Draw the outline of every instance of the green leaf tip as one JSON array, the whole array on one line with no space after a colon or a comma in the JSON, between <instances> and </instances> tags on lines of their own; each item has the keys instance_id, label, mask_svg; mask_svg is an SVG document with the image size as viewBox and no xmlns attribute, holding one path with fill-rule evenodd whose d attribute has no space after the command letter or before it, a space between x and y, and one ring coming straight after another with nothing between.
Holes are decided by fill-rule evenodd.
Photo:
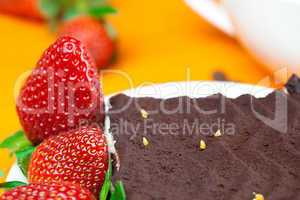
<instances>
[{"instance_id":1,"label":"green leaf tip","mask_svg":"<svg viewBox=\"0 0 300 200\"><path fill-rule=\"evenodd\" d=\"M105 16L105 15L112 14L116 14L117 12L117 11L114 7L110 6L99 6L97 7L93 7L89 8L88 13L91 16L97 18L101 18Z\"/></svg>"},{"instance_id":2,"label":"green leaf tip","mask_svg":"<svg viewBox=\"0 0 300 200\"><path fill-rule=\"evenodd\" d=\"M102 187L100 194L100 200L107 200L108 195L110 191L112 183L111 181L112 173L112 162L110 154L109 156L109 161L108 161L109 163L108 170L105 176L105 180Z\"/></svg>"},{"instance_id":3,"label":"green leaf tip","mask_svg":"<svg viewBox=\"0 0 300 200\"><path fill-rule=\"evenodd\" d=\"M28 157L30 155L31 157L31 154L35 151L36 147L32 146L29 146L21 150L16 152L16 155L17 159L22 159Z\"/></svg>"},{"instance_id":4,"label":"green leaf tip","mask_svg":"<svg viewBox=\"0 0 300 200\"><path fill-rule=\"evenodd\" d=\"M126 200L126 194L123 182L121 181L117 181L115 185L114 191L112 192L111 196L111 200Z\"/></svg>"},{"instance_id":5,"label":"green leaf tip","mask_svg":"<svg viewBox=\"0 0 300 200\"><path fill-rule=\"evenodd\" d=\"M19 131L5 140L0 144L0 148L4 148L8 149L11 153L16 155L18 165L22 171L25 176L27 176L28 167L31 157L32 154L35 150L35 148L27 138L23 131Z\"/></svg>"},{"instance_id":6,"label":"green leaf tip","mask_svg":"<svg viewBox=\"0 0 300 200\"><path fill-rule=\"evenodd\" d=\"M4 177L4 173L1 169L0 172L0 178Z\"/></svg>"},{"instance_id":7,"label":"green leaf tip","mask_svg":"<svg viewBox=\"0 0 300 200\"><path fill-rule=\"evenodd\" d=\"M126 200L126 194L124 186L122 182L123 181L117 181L114 187L111 179L112 177L112 162L111 155L109 155L109 165L108 170L106 174L104 183L103 185L99 196L100 200Z\"/></svg>"},{"instance_id":8,"label":"green leaf tip","mask_svg":"<svg viewBox=\"0 0 300 200\"><path fill-rule=\"evenodd\" d=\"M28 168L31 158L33 152L35 151L36 147L30 146L29 147L25 149L22 151L16 153L17 161L17 163L21 170L25 176L26 178L28 173Z\"/></svg>"},{"instance_id":9,"label":"green leaf tip","mask_svg":"<svg viewBox=\"0 0 300 200\"><path fill-rule=\"evenodd\" d=\"M19 151L21 151L29 146L32 146L31 143L26 137L23 131L21 130L20 130L13 135L6 139L1 143L0 144L0 148L4 148L8 149L11 153L15 153Z\"/></svg>"},{"instance_id":10,"label":"green leaf tip","mask_svg":"<svg viewBox=\"0 0 300 200\"><path fill-rule=\"evenodd\" d=\"M23 182L17 181L14 181L10 182L0 183L0 188L5 189L12 189L16 187L22 186L26 186L27 184Z\"/></svg>"}]
</instances>

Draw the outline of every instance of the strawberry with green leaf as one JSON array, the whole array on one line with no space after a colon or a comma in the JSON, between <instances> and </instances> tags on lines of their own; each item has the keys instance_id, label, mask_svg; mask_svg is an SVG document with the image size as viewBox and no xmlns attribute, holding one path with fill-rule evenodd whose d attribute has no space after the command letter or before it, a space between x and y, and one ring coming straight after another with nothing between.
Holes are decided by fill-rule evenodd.
<instances>
[{"instance_id":1,"label":"strawberry with green leaf","mask_svg":"<svg viewBox=\"0 0 300 200\"><path fill-rule=\"evenodd\" d=\"M102 131L96 128L85 128L75 131L77 134L69 133L63 133L61 137L59 136L52 137L45 141L36 148L31 145L22 131L20 131L3 141L0 145L1 148L6 148L17 155L18 163L25 176L34 183L38 182L42 183L47 182L56 182L60 183L66 181L79 183L84 187L88 187L92 185L98 185L96 190L94 186L87 189L94 190L94 195L98 196L100 200L126 200L125 190L122 182L118 181L114 185L111 179L112 177L112 160L108 154L106 145ZM16 187L28 185L25 183L17 181L0 183L0 188L8 189L12 189ZM56 144L61 148L55 148ZM59 157L65 159L60 161ZM28 177L28 168L30 172ZM91 173L99 173L97 174L89 174ZM81 181L81 179L85 179L85 181ZM106 167L106 161L107 163L107 170ZM100 186L103 181L102 187ZM67 146L67 149L63 148Z\"/></svg>"},{"instance_id":2,"label":"strawberry with green leaf","mask_svg":"<svg viewBox=\"0 0 300 200\"><path fill-rule=\"evenodd\" d=\"M69 17L75 14L83 14L99 18L103 18L107 14L115 13L115 9L108 5L108 3L104 0L0 0L0 12L1 12L18 16L41 20L41 19L53 21L58 21Z\"/></svg>"},{"instance_id":3,"label":"strawberry with green leaf","mask_svg":"<svg viewBox=\"0 0 300 200\"><path fill-rule=\"evenodd\" d=\"M87 125L94 124L102 127L104 119L104 107L102 90L99 80L99 76L97 72L93 61L90 57L88 52L81 42L69 36L65 36L60 38L45 51L32 73L28 78L21 89L20 94L17 100L17 111L22 126L29 140L34 144L38 144L45 139L49 137L78 127L81 125Z\"/></svg>"},{"instance_id":4,"label":"strawberry with green leaf","mask_svg":"<svg viewBox=\"0 0 300 200\"><path fill-rule=\"evenodd\" d=\"M29 165L28 178L30 183L40 183L61 182L65 181L79 184L83 187L88 189L96 196L98 196L104 182L107 171L109 162L108 148L105 136L100 128L83 127L76 130L72 130L58 135L54 137L51 137L40 144L32 155L31 161Z\"/></svg>"},{"instance_id":5,"label":"strawberry with green leaf","mask_svg":"<svg viewBox=\"0 0 300 200\"><path fill-rule=\"evenodd\" d=\"M56 30L59 25L59 36L69 35L81 41L88 49L98 68L102 68L110 64L114 54L115 48L112 36L107 32L112 29L109 25L105 25L103 20L106 15L116 13L116 9L112 7L104 0L0 0L0 11L38 19L44 19L49 22L51 29Z\"/></svg>"},{"instance_id":6,"label":"strawberry with green leaf","mask_svg":"<svg viewBox=\"0 0 300 200\"><path fill-rule=\"evenodd\" d=\"M59 28L59 36L69 35L81 41L87 48L95 61L98 68L102 68L108 65L111 61L113 57L115 49L113 38L113 34L112 27L106 24L105 25L104 17L109 14L114 14L118 11L112 7L104 0L63 0L57 1L60 3L55 3L51 0L41 0L43 9L47 14L49 22L53 29L56 29L58 22L60 23Z\"/></svg>"}]
</instances>

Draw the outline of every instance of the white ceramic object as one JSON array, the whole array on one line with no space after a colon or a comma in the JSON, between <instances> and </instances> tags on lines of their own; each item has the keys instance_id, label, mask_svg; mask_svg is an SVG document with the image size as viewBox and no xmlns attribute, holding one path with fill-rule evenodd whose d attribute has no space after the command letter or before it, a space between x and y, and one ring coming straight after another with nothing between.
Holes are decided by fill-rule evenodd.
<instances>
[{"instance_id":1,"label":"white ceramic object","mask_svg":"<svg viewBox=\"0 0 300 200\"><path fill-rule=\"evenodd\" d=\"M188 5L196 12L205 18L211 23L227 34L238 39L257 59L268 66L273 70L277 70L284 67L288 67L292 72L300 72L300 0L222 0L221 3L217 3L213 0L185 0Z\"/></svg>"},{"instance_id":2,"label":"white ceramic object","mask_svg":"<svg viewBox=\"0 0 300 200\"><path fill-rule=\"evenodd\" d=\"M264 97L273 91L273 89L257 86L252 85L229 82L218 82L214 81L202 82L174 82L162 84L153 85L129 90L122 92L127 95L133 97L148 97L161 98L163 99L181 96L187 96L195 98L200 97L204 97L212 95L218 93L220 93L230 98L235 98L244 94L250 94L256 97ZM25 182L27 181L20 169L15 163L11 169L7 177L7 181L20 181ZM109 132L109 119L107 116L105 125L106 127L105 135L111 136ZM105 98L106 108L109 109L109 100L112 95ZM110 147L110 150L113 151L114 147Z\"/></svg>"}]
</instances>

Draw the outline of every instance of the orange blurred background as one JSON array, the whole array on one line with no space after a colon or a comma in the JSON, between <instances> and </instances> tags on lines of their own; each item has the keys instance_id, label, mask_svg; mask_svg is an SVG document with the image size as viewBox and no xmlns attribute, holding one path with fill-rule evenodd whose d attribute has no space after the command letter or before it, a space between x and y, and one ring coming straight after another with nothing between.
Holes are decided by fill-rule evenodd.
<instances>
[{"instance_id":1,"label":"orange blurred background","mask_svg":"<svg viewBox=\"0 0 300 200\"><path fill-rule=\"evenodd\" d=\"M249 83L256 83L264 77L269 75L268 71L258 64L235 40L228 37L211 26L188 8L182 0L156 0L148 1L128 0L124 1L114 0L113 4L119 11L117 15L112 16L108 19L118 32L118 53L117 62L110 68L121 70L131 77L133 85L137 86L146 82L157 83L173 81L182 81L186 79L187 68L190 73L191 80L211 80L214 71L221 71L231 80ZM46 47L55 40L55 35L50 33L46 24L8 16L0 15L0 56L0 71L0 100L1 112L0 141L21 128L15 111L14 90L15 86L21 75L31 70ZM128 81L119 75L111 73L105 73L103 80L103 86L106 95L114 92L121 91L129 87ZM0 170L7 173L13 161L5 150L0 150L1 157Z\"/></svg>"}]
</instances>

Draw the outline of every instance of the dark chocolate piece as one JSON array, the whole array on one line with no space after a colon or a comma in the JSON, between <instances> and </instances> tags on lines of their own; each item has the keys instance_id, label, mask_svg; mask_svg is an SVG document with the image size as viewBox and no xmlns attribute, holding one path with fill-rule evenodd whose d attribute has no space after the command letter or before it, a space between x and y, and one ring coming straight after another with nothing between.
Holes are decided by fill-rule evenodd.
<instances>
[{"instance_id":1,"label":"dark chocolate piece","mask_svg":"<svg viewBox=\"0 0 300 200\"><path fill-rule=\"evenodd\" d=\"M287 90L289 93L290 94L300 94L300 78L295 74L293 74L286 84L285 86Z\"/></svg>"},{"instance_id":2,"label":"dark chocolate piece","mask_svg":"<svg viewBox=\"0 0 300 200\"><path fill-rule=\"evenodd\" d=\"M213 80L220 81L228 81L228 79L224 72L220 71L215 71L213 74Z\"/></svg>"}]
</instances>

